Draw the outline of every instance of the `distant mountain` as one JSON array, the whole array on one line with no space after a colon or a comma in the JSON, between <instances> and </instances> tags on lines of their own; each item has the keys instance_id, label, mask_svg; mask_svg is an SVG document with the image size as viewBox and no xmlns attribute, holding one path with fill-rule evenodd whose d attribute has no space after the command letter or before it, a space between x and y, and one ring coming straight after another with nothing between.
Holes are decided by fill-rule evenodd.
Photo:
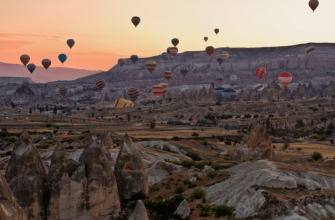
<instances>
[{"instance_id":1,"label":"distant mountain","mask_svg":"<svg viewBox=\"0 0 335 220\"><path fill-rule=\"evenodd\" d=\"M49 67L46 71L43 67L37 66L35 70L31 75L27 68L22 65L18 64L9 64L0 62L0 77L30 77L31 80L37 83L44 83L53 81L64 80L74 80L78 78L94 74L103 71L99 70L94 71L82 69L76 69L61 67ZM1 78L1 83L5 83L3 78Z\"/></svg>"}]
</instances>

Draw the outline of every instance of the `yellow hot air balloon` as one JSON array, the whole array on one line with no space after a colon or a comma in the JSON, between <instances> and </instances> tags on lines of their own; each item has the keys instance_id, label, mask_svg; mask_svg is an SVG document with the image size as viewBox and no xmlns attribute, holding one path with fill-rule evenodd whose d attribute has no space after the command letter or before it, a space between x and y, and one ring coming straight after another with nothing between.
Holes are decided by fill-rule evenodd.
<instances>
[{"instance_id":1,"label":"yellow hot air balloon","mask_svg":"<svg viewBox=\"0 0 335 220\"><path fill-rule=\"evenodd\" d=\"M116 100L114 104L114 107L117 108L122 108L126 107L127 103L125 99L121 98L117 100Z\"/></svg>"},{"instance_id":2,"label":"yellow hot air balloon","mask_svg":"<svg viewBox=\"0 0 335 220\"><path fill-rule=\"evenodd\" d=\"M146 67L151 74L155 69L157 65L158 64L154 61L149 61L147 62L146 63Z\"/></svg>"},{"instance_id":3,"label":"yellow hot air balloon","mask_svg":"<svg viewBox=\"0 0 335 220\"><path fill-rule=\"evenodd\" d=\"M223 61L224 62L228 59L229 55L230 54L226 51L223 51L220 55L220 57Z\"/></svg>"},{"instance_id":4,"label":"yellow hot air balloon","mask_svg":"<svg viewBox=\"0 0 335 220\"><path fill-rule=\"evenodd\" d=\"M129 100L125 100L126 104L125 108L126 107L134 107L135 106L133 102Z\"/></svg>"},{"instance_id":5,"label":"yellow hot air balloon","mask_svg":"<svg viewBox=\"0 0 335 220\"><path fill-rule=\"evenodd\" d=\"M164 95L168 92L169 88L169 85L166 83L160 83L159 86L160 84L163 88L162 96L163 95Z\"/></svg>"}]
</instances>

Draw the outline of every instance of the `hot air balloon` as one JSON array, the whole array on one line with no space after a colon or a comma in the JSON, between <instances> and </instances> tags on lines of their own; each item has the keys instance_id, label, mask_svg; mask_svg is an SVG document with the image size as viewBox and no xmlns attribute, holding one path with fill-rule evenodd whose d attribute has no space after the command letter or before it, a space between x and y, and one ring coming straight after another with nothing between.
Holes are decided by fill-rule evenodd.
<instances>
[{"instance_id":1,"label":"hot air balloon","mask_svg":"<svg viewBox=\"0 0 335 220\"><path fill-rule=\"evenodd\" d=\"M104 80L97 80L96 83L97 88L101 91L105 86L106 85L106 81Z\"/></svg>"},{"instance_id":2,"label":"hot air balloon","mask_svg":"<svg viewBox=\"0 0 335 220\"><path fill-rule=\"evenodd\" d=\"M220 82L218 83L221 84L224 78L222 75L217 75L216 77L216 81Z\"/></svg>"},{"instance_id":3,"label":"hot air balloon","mask_svg":"<svg viewBox=\"0 0 335 220\"><path fill-rule=\"evenodd\" d=\"M310 56L311 56L315 48L313 47L315 46L310 45L312 46L309 46L305 49L307 54Z\"/></svg>"},{"instance_id":4,"label":"hot air balloon","mask_svg":"<svg viewBox=\"0 0 335 220\"><path fill-rule=\"evenodd\" d=\"M171 71L165 71L164 74L165 79L168 81L172 78L173 74Z\"/></svg>"},{"instance_id":5,"label":"hot air balloon","mask_svg":"<svg viewBox=\"0 0 335 220\"><path fill-rule=\"evenodd\" d=\"M169 85L166 83L160 83L160 84L163 88L162 96L163 95L164 95L168 92L169 88Z\"/></svg>"},{"instance_id":6,"label":"hot air balloon","mask_svg":"<svg viewBox=\"0 0 335 220\"><path fill-rule=\"evenodd\" d=\"M60 89L59 87L59 92L62 96L66 96L68 93L68 88L66 87L61 87Z\"/></svg>"},{"instance_id":7,"label":"hot air balloon","mask_svg":"<svg viewBox=\"0 0 335 220\"><path fill-rule=\"evenodd\" d=\"M73 39L68 39L67 41L67 45L71 48L70 49L74 46L75 42Z\"/></svg>"},{"instance_id":8,"label":"hot air balloon","mask_svg":"<svg viewBox=\"0 0 335 220\"><path fill-rule=\"evenodd\" d=\"M83 86L77 86L76 89L78 91L82 91L84 89Z\"/></svg>"},{"instance_id":9,"label":"hot air balloon","mask_svg":"<svg viewBox=\"0 0 335 220\"><path fill-rule=\"evenodd\" d=\"M314 13L314 10L318 7L319 3L318 0L310 0L309 3L310 8L313 10Z\"/></svg>"},{"instance_id":10,"label":"hot air balloon","mask_svg":"<svg viewBox=\"0 0 335 220\"><path fill-rule=\"evenodd\" d=\"M207 48L206 46L206 51L209 57L211 57L211 56L214 52L214 47L210 46L208 46Z\"/></svg>"},{"instance_id":11,"label":"hot air balloon","mask_svg":"<svg viewBox=\"0 0 335 220\"><path fill-rule=\"evenodd\" d=\"M127 103L128 104L125 99L121 98L117 100L116 100L114 104L114 107L117 108L122 108L126 107Z\"/></svg>"},{"instance_id":12,"label":"hot air balloon","mask_svg":"<svg viewBox=\"0 0 335 220\"><path fill-rule=\"evenodd\" d=\"M222 93L222 101L226 102L230 102L235 101L237 95L235 90L231 89L232 88L229 88L225 89Z\"/></svg>"},{"instance_id":13,"label":"hot air balloon","mask_svg":"<svg viewBox=\"0 0 335 220\"><path fill-rule=\"evenodd\" d=\"M204 37L205 42L207 42L208 38L209 37Z\"/></svg>"},{"instance_id":14,"label":"hot air balloon","mask_svg":"<svg viewBox=\"0 0 335 220\"><path fill-rule=\"evenodd\" d=\"M189 70L187 67L185 67L180 70L182 75L184 76L184 79L187 74Z\"/></svg>"},{"instance_id":15,"label":"hot air balloon","mask_svg":"<svg viewBox=\"0 0 335 220\"><path fill-rule=\"evenodd\" d=\"M231 75L230 78L231 81L234 82L237 80L237 76L235 75Z\"/></svg>"},{"instance_id":16,"label":"hot air balloon","mask_svg":"<svg viewBox=\"0 0 335 220\"><path fill-rule=\"evenodd\" d=\"M278 78L284 88L285 88L289 85L292 80L292 75L288 72L283 72L279 74Z\"/></svg>"},{"instance_id":17,"label":"hot air balloon","mask_svg":"<svg viewBox=\"0 0 335 220\"><path fill-rule=\"evenodd\" d=\"M222 58L218 57L220 58L217 58L217 62L221 65L223 61Z\"/></svg>"},{"instance_id":18,"label":"hot air balloon","mask_svg":"<svg viewBox=\"0 0 335 220\"><path fill-rule=\"evenodd\" d=\"M258 84L254 86L254 90L258 92L262 91L264 89L264 85L260 84Z\"/></svg>"},{"instance_id":19,"label":"hot air balloon","mask_svg":"<svg viewBox=\"0 0 335 220\"><path fill-rule=\"evenodd\" d=\"M118 63L121 67L125 64L125 60L122 58L121 57L118 61Z\"/></svg>"},{"instance_id":20,"label":"hot air balloon","mask_svg":"<svg viewBox=\"0 0 335 220\"><path fill-rule=\"evenodd\" d=\"M217 34L219 33L219 29L217 28L213 31Z\"/></svg>"},{"instance_id":21,"label":"hot air balloon","mask_svg":"<svg viewBox=\"0 0 335 220\"><path fill-rule=\"evenodd\" d=\"M75 93L74 89L69 89L68 95L69 94L70 95L74 95Z\"/></svg>"},{"instance_id":22,"label":"hot air balloon","mask_svg":"<svg viewBox=\"0 0 335 220\"><path fill-rule=\"evenodd\" d=\"M42 60L42 64L46 70L47 69L49 69L47 68L51 65L51 61L48 59L44 59Z\"/></svg>"},{"instance_id":23,"label":"hot air balloon","mask_svg":"<svg viewBox=\"0 0 335 220\"><path fill-rule=\"evenodd\" d=\"M184 86L181 86L180 90L182 90L180 91L186 93L189 89L190 88L186 85L182 85Z\"/></svg>"},{"instance_id":24,"label":"hot air balloon","mask_svg":"<svg viewBox=\"0 0 335 220\"><path fill-rule=\"evenodd\" d=\"M125 107L134 107L135 106L133 102L129 100L125 100L126 104Z\"/></svg>"},{"instance_id":25,"label":"hot air balloon","mask_svg":"<svg viewBox=\"0 0 335 220\"><path fill-rule=\"evenodd\" d=\"M161 53L163 54L161 55L165 63L166 61L167 60L169 55L167 54L169 53L163 52L165 53Z\"/></svg>"},{"instance_id":26,"label":"hot air balloon","mask_svg":"<svg viewBox=\"0 0 335 220\"><path fill-rule=\"evenodd\" d=\"M157 98L161 95L163 91L163 87L160 85L155 85L152 90L154 94L155 94Z\"/></svg>"},{"instance_id":27,"label":"hot air balloon","mask_svg":"<svg viewBox=\"0 0 335 220\"><path fill-rule=\"evenodd\" d=\"M266 73L266 69L262 67L260 67L256 69L256 74L260 80L264 77Z\"/></svg>"},{"instance_id":28,"label":"hot air balloon","mask_svg":"<svg viewBox=\"0 0 335 220\"><path fill-rule=\"evenodd\" d=\"M28 69L31 73L32 75L33 72L36 68L37 67L33 64L28 64L27 67Z\"/></svg>"},{"instance_id":29,"label":"hot air balloon","mask_svg":"<svg viewBox=\"0 0 335 220\"><path fill-rule=\"evenodd\" d=\"M155 69L157 65L155 61L150 61L146 62L146 67L151 74Z\"/></svg>"},{"instance_id":30,"label":"hot air balloon","mask_svg":"<svg viewBox=\"0 0 335 220\"><path fill-rule=\"evenodd\" d=\"M224 87L218 87L214 89L213 92L214 97L220 102L223 100L222 93L225 89Z\"/></svg>"},{"instance_id":31,"label":"hot air balloon","mask_svg":"<svg viewBox=\"0 0 335 220\"><path fill-rule=\"evenodd\" d=\"M130 88L128 91L128 95L133 102L135 102L139 96L140 95L140 91L136 88Z\"/></svg>"},{"instance_id":32,"label":"hot air balloon","mask_svg":"<svg viewBox=\"0 0 335 220\"><path fill-rule=\"evenodd\" d=\"M179 40L177 38L173 38L171 41L172 43L175 47L179 44Z\"/></svg>"},{"instance_id":33,"label":"hot air balloon","mask_svg":"<svg viewBox=\"0 0 335 220\"><path fill-rule=\"evenodd\" d=\"M176 47L171 47L170 50L171 56L175 57L178 52L178 48Z\"/></svg>"},{"instance_id":34,"label":"hot air balloon","mask_svg":"<svg viewBox=\"0 0 335 220\"><path fill-rule=\"evenodd\" d=\"M58 57L58 58L62 64L63 63L66 61L67 57L65 54L60 54Z\"/></svg>"},{"instance_id":35,"label":"hot air balloon","mask_svg":"<svg viewBox=\"0 0 335 220\"><path fill-rule=\"evenodd\" d=\"M24 54L20 56L20 58L21 62L24 64L25 68L27 64L28 64L30 60L30 56L26 54Z\"/></svg>"},{"instance_id":36,"label":"hot air balloon","mask_svg":"<svg viewBox=\"0 0 335 220\"><path fill-rule=\"evenodd\" d=\"M223 51L220 55L220 57L223 61L224 62L228 59L229 55L230 54L226 51Z\"/></svg>"},{"instance_id":37,"label":"hot air balloon","mask_svg":"<svg viewBox=\"0 0 335 220\"><path fill-rule=\"evenodd\" d=\"M130 58L130 59L133 63L135 66L135 64L138 60L138 56L136 55L132 55Z\"/></svg>"},{"instance_id":38,"label":"hot air balloon","mask_svg":"<svg viewBox=\"0 0 335 220\"><path fill-rule=\"evenodd\" d=\"M23 85L29 85L31 83L30 80L26 79L25 78L22 82Z\"/></svg>"},{"instance_id":39,"label":"hot air balloon","mask_svg":"<svg viewBox=\"0 0 335 220\"><path fill-rule=\"evenodd\" d=\"M136 28L140 22L141 20L139 17L135 16L131 19L131 20L135 27Z\"/></svg>"}]
</instances>

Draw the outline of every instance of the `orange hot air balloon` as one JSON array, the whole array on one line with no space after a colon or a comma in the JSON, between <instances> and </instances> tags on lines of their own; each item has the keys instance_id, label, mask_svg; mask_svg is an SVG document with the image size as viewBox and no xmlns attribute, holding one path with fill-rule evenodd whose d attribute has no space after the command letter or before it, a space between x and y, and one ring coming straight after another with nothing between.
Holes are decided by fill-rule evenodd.
<instances>
[{"instance_id":1,"label":"orange hot air balloon","mask_svg":"<svg viewBox=\"0 0 335 220\"><path fill-rule=\"evenodd\" d=\"M264 77L266 73L266 69L262 67L259 67L258 69L257 67L256 74L259 78L260 80Z\"/></svg>"},{"instance_id":2,"label":"orange hot air balloon","mask_svg":"<svg viewBox=\"0 0 335 220\"><path fill-rule=\"evenodd\" d=\"M317 8L319 4L318 0L310 0L309 3L310 8L314 11L312 12L314 12L316 8Z\"/></svg>"},{"instance_id":3,"label":"orange hot air balloon","mask_svg":"<svg viewBox=\"0 0 335 220\"><path fill-rule=\"evenodd\" d=\"M170 50L171 55L174 57L175 57L178 52L178 48L176 47L171 47Z\"/></svg>"},{"instance_id":4,"label":"orange hot air balloon","mask_svg":"<svg viewBox=\"0 0 335 220\"><path fill-rule=\"evenodd\" d=\"M288 72L283 72L279 74L278 78L284 88L285 88L289 85L292 80L292 74L291 74Z\"/></svg>"},{"instance_id":5,"label":"orange hot air balloon","mask_svg":"<svg viewBox=\"0 0 335 220\"><path fill-rule=\"evenodd\" d=\"M207 42L208 38L209 37L204 37L205 42Z\"/></svg>"},{"instance_id":6,"label":"orange hot air balloon","mask_svg":"<svg viewBox=\"0 0 335 220\"><path fill-rule=\"evenodd\" d=\"M219 29L217 28L213 31L217 34L219 33Z\"/></svg>"},{"instance_id":7,"label":"orange hot air balloon","mask_svg":"<svg viewBox=\"0 0 335 220\"><path fill-rule=\"evenodd\" d=\"M154 94L155 94L157 98L161 95L163 91L163 87L160 85L155 85L152 90Z\"/></svg>"},{"instance_id":8,"label":"orange hot air balloon","mask_svg":"<svg viewBox=\"0 0 335 220\"><path fill-rule=\"evenodd\" d=\"M30 56L26 54L24 54L20 56L20 58L21 62L24 64L25 68L27 64L28 64L30 60Z\"/></svg>"},{"instance_id":9,"label":"orange hot air balloon","mask_svg":"<svg viewBox=\"0 0 335 220\"><path fill-rule=\"evenodd\" d=\"M168 92L169 88L169 85L166 83L160 83L162 84L158 84L160 85L164 88L163 89L162 95L164 95Z\"/></svg>"},{"instance_id":10,"label":"orange hot air balloon","mask_svg":"<svg viewBox=\"0 0 335 220\"><path fill-rule=\"evenodd\" d=\"M173 74L171 71L165 71L164 74L165 79L168 81L172 78Z\"/></svg>"},{"instance_id":11,"label":"orange hot air balloon","mask_svg":"<svg viewBox=\"0 0 335 220\"><path fill-rule=\"evenodd\" d=\"M211 56L214 52L214 47L210 46L208 46L207 48L206 46L206 51L209 57L211 57Z\"/></svg>"},{"instance_id":12,"label":"orange hot air balloon","mask_svg":"<svg viewBox=\"0 0 335 220\"><path fill-rule=\"evenodd\" d=\"M155 61L150 61L146 62L146 67L151 74L155 69L157 65Z\"/></svg>"}]
</instances>

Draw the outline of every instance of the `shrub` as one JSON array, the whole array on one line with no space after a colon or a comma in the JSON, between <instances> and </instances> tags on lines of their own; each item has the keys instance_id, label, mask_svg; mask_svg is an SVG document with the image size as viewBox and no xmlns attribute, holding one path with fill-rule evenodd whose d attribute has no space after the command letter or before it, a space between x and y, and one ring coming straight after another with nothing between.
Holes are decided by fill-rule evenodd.
<instances>
[{"instance_id":1,"label":"shrub","mask_svg":"<svg viewBox=\"0 0 335 220\"><path fill-rule=\"evenodd\" d=\"M211 216L211 207L209 206L202 206L201 204L201 212L199 214L200 217L206 217Z\"/></svg>"},{"instance_id":2,"label":"shrub","mask_svg":"<svg viewBox=\"0 0 335 220\"><path fill-rule=\"evenodd\" d=\"M68 146L70 147L66 147L65 149L74 149L73 146Z\"/></svg>"},{"instance_id":3,"label":"shrub","mask_svg":"<svg viewBox=\"0 0 335 220\"><path fill-rule=\"evenodd\" d=\"M90 133L90 130L88 130L83 132L81 133L83 134Z\"/></svg>"},{"instance_id":4,"label":"shrub","mask_svg":"<svg viewBox=\"0 0 335 220\"><path fill-rule=\"evenodd\" d=\"M214 164L213 166L212 164L212 168L216 171L222 169L222 165L218 164Z\"/></svg>"},{"instance_id":5,"label":"shrub","mask_svg":"<svg viewBox=\"0 0 335 220\"><path fill-rule=\"evenodd\" d=\"M194 166L195 162L191 161L187 161L186 160L182 161L181 165L184 167L189 168L193 166Z\"/></svg>"},{"instance_id":6,"label":"shrub","mask_svg":"<svg viewBox=\"0 0 335 220\"><path fill-rule=\"evenodd\" d=\"M43 149L48 149L49 148L49 144L46 144L41 147Z\"/></svg>"},{"instance_id":7,"label":"shrub","mask_svg":"<svg viewBox=\"0 0 335 220\"><path fill-rule=\"evenodd\" d=\"M226 141L225 144L227 145L231 145L231 141Z\"/></svg>"},{"instance_id":8,"label":"shrub","mask_svg":"<svg viewBox=\"0 0 335 220\"><path fill-rule=\"evenodd\" d=\"M195 132L190 136L198 137L199 135L199 134Z\"/></svg>"},{"instance_id":9,"label":"shrub","mask_svg":"<svg viewBox=\"0 0 335 220\"><path fill-rule=\"evenodd\" d=\"M184 185L188 185L193 183L189 180L185 179L186 180L183 180Z\"/></svg>"},{"instance_id":10,"label":"shrub","mask_svg":"<svg viewBox=\"0 0 335 220\"><path fill-rule=\"evenodd\" d=\"M151 186L153 187L149 187L149 192L152 193L156 191L157 191L157 192L161 189L155 185Z\"/></svg>"},{"instance_id":11,"label":"shrub","mask_svg":"<svg viewBox=\"0 0 335 220\"><path fill-rule=\"evenodd\" d=\"M168 184L166 184L165 187L167 190L171 189L171 186Z\"/></svg>"},{"instance_id":12,"label":"shrub","mask_svg":"<svg viewBox=\"0 0 335 220\"><path fill-rule=\"evenodd\" d=\"M217 172L215 171L209 171L209 174L208 172L207 177L212 178L213 178L217 176Z\"/></svg>"},{"instance_id":13,"label":"shrub","mask_svg":"<svg viewBox=\"0 0 335 220\"><path fill-rule=\"evenodd\" d=\"M234 210L233 208L222 205L218 206L217 206L213 208L212 209L213 213L214 211L215 217L216 218L223 217L232 215Z\"/></svg>"},{"instance_id":14,"label":"shrub","mask_svg":"<svg viewBox=\"0 0 335 220\"><path fill-rule=\"evenodd\" d=\"M17 138L13 137L9 139L9 142L14 143L16 142L16 139Z\"/></svg>"},{"instance_id":15,"label":"shrub","mask_svg":"<svg viewBox=\"0 0 335 220\"><path fill-rule=\"evenodd\" d=\"M331 139L330 142L332 144L334 144L334 140Z\"/></svg>"},{"instance_id":16,"label":"shrub","mask_svg":"<svg viewBox=\"0 0 335 220\"><path fill-rule=\"evenodd\" d=\"M154 199L150 199L146 201L145 202L145 206L147 209L151 214L155 213L155 216L151 219L168 220L173 217L173 213L175 212L179 205L184 199L184 197L180 194L177 195L171 198L165 198L161 196L158 196Z\"/></svg>"},{"instance_id":17,"label":"shrub","mask_svg":"<svg viewBox=\"0 0 335 220\"><path fill-rule=\"evenodd\" d=\"M190 157L193 161L200 161L202 158L197 154L193 152L189 151L190 152L187 152L186 156Z\"/></svg>"},{"instance_id":18,"label":"shrub","mask_svg":"<svg viewBox=\"0 0 335 220\"><path fill-rule=\"evenodd\" d=\"M216 105L221 105L221 103L220 102L216 102Z\"/></svg>"},{"instance_id":19,"label":"shrub","mask_svg":"<svg viewBox=\"0 0 335 220\"><path fill-rule=\"evenodd\" d=\"M253 117L249 114L245 115L245 118L249 118Z\"/></svg>"},{"instance_id":20,"label":"shrub","mask_svg":"<svg viewBox=\"0 0 335 220\"><path fill-rule=\"evenodd\" d=\"M312 158L316 161L322 158L324 156L322 154L318 152L314 152L312 155Z\"/></svg>"},{"instance_id":21,"label":"shrub","mask_svg":"<svg viewBox=\"0 0 335 220\"><path fill-rule=\"evenodd\" d=\"M175 190L174 189L174 194L180 194L184 192L185 191L183 186L177 186Z\"/></svg>"},{"instance_id":22,"label":"shrub","mask_svg":"<svg viewBox=\"0 0 335 220\"><path fill-rule=\"evenodd\" d=\"M205 192L203 190L199 189L195 189L190 196L191 200L196 199L198 200L205 197Z\"/></svg>"},{"instance_id":23,"label":"shrub","mask_svg":"<svg viewBox=\"0 0 335 220\"><path fill-rule=\"evenodd\" d=\"M173 136L172 140L177 141L182 140L182 138L177 136Z\"/></svg>"},{"instance_id":24,"label":"shrub","mask_svg":"<svg viewBox=\"0 0 335 220\"><path fill-rule=\"evenodd\" d=\"M290 143L284 143L283 146L283 150L282 148L283 151L287 150L290 146Z\"/></svg>"},{"instance_id":25,"label":"shrub","mask_svg":"<svg viewBox=\"0 0 335 220\"><path fill-rule=\"evenodd\" d=\"M208 145L208 143L205 139L203 142L204 145Z\"/></svg>"},{"instance_id":26,"label":"shrub","mask_svg":"<svg viewBox=\"0 0 335 220\"><path fill-rule=\"evenodd\" d=\"M273 145L273 149L276 149L276 147L277 146Z\"/></svg>"},{"instance_id":27,"label":"shrub","mask_svg":"<svg viewBox=\"0 0 335 220\"><path fill-rule=\"evenodd\" d=\"M85 138L84 134L83 136L82 134L80 137L81 140Z\"/></svg>"},{"instance_id":28,"label":"shrub","mask_svg":"<svg viewBox=\"0 0 335 220\"><path fill-rule=\"evenodd\" d=\"M48 123L47 125L46 123L46 127L51 127L52 125Z\"/></svg>"}]
</instances>

